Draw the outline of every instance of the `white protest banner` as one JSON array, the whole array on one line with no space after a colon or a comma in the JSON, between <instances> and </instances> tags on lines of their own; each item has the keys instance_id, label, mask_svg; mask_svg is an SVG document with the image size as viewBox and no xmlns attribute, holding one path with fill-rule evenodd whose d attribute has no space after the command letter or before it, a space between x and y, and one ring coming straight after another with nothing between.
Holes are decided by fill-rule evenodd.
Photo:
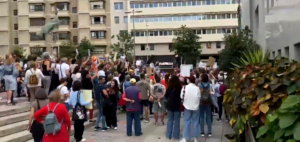
<instances>
[{"instance_id":1,"label":"white protest banner","mask_svg":"<svg viewBox=\"0 0 300 142\"><path fill-rule=\"evenodd\" d=\"M181 65L180 68L180 75L184 77L186 76L189 77L190 75L190 65Z\"/></svg>"},{"instance_id":2,"label":"white protest banner","mask_svg":"<svg viewBox=\"0 0 300 142\"><path fill-rule=\"evenodd\" d=\"M90 49L88 49L88 56L90 56Z\"/></svg>"}]
</instances>

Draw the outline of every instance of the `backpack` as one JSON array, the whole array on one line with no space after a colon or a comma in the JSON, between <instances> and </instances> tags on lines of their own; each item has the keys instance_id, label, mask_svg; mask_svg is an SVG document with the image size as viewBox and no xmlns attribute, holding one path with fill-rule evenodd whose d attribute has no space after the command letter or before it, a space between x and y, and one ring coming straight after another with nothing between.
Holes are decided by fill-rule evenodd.
<instances>
[{"instance_id":1,"label":"backpack","mask_svg":"<svg viewBox=\"0 0 300 142\"><path fill-rule=\"evenodd\" d=\"M53 109L52 111L50 110L49 105L47 105L48 111L48 113L45 118L44 125L45 134L47 135L51 134L54 135L59 132L60 132L62 123L63 123L63 118L61 122L58 122L58 120L56 114L54 112L56 108L59 104L58 102Z\"/></svg>"},{"instance_id":2,"label":"backpack","mask_svg":"<svg viewBox=\"0 0 300 142\"><path fill-rule=\"evenodd\" d=\"M205 87L201 82L200 84L202 87L203 91L201 93L200 103L203 104L208 105L206 104L211 104L212 100L211 99L211 93L210 95L211 91L210 84L209 84Z\"/></svg>"},{"instance_id":3,"label":"backpack","mask_svg":"<svg viewBox=\"0 0 300 142\"><path fill-rule=\"evenodd\" d=\"M33 73L31 69L30 72L31 70L31 74L29 78L29 85L38 85L39 81L37 76L34 71Z\"/></svg>"},{"instance_id":4,"label":"backpack","mask_svg":"<svg viewBox=\"0 0 300 142\"><path fill-rule=\"evenodd\" d=\"M87 114L86 109L85 107L81 105L79 100L80 96L79 96L81 92L82 91L78 91L77 96L77 101L75 107L73 108L72 119L73 121L78 120L82 120L87 121Z\"/></svg>"},{"instance_id":5,"label":"backpack","mask_svg":"<svg viewBox=\"0 0 300 142\"><path fill-rule=\"evenodd\" d=\"M219 91L220 95L224 96L223 95L225 94L226 88L225 84L220 84Z\"/></svg>"}]
</instances>

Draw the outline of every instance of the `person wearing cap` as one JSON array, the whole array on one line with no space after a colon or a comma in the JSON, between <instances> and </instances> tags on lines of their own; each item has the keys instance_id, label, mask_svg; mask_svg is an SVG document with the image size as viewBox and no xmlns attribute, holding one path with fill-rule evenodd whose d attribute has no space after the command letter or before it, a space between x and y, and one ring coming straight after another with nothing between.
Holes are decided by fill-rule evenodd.
<instances>
[{"instance_id":1,"label":"person wearing cap","mask_svg":"<svg viewBox=\"0 0 300 142\"><path fill-rule=\"evenodd\" d=\"M140 136L144 133L142 133L140 117L141 105L141 91L136 85L136 79L132 78L130 81L131 86L126 88L122 98L126 101L126 105L127 125L127 136L132 136L132 121L134 121L134 126L135 136Z\"/></svg>"}]
</instances>

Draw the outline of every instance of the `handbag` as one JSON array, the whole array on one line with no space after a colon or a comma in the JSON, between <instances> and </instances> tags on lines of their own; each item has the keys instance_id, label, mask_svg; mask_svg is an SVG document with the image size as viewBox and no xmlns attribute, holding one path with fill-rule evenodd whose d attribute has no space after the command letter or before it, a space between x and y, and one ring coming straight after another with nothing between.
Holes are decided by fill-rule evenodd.
<instances>
[{"instance_id":1,"label":"handbag","mask_svg":"<svg viewBox=\"0 0 300 142\"><path fill-rule=\"evenodd\" d=\"M184 111L185 107L184 109L183 103L185 95L185 89L186 85L185 87L184 85L183 90L184 88L183 93L183 97L180 107L180 111Z\"/></svg>"},{"instance_id":2,"label":"handbag","mask_svg":"<svg viewBox=\"0 0 300 142\"><path fill-rule=\"evenodd\" d=\"M42 123L39 123L36 121L34 119L31 125L30 132L31 133L34 140L37 141L42 140L44 133L44 128ZM36 100L37 102L37 106L38 110L40 109L40 105L38 100Z\"/></svg>"},{"instance_id":3,"label":"handbag","mask_svg":"<svg viewBox=\"0 0 300 142\"><path fill-rule=\"evenodd\" d=\"M73 108L72 119L74 121L78 120L82 120L87 121L87 111L85 107L86 106L83 106L81 105L79 100L79 96L81 92L82 91L78 91L77 96L77 101L75 107Z\"/></svg>"}]
</instances>

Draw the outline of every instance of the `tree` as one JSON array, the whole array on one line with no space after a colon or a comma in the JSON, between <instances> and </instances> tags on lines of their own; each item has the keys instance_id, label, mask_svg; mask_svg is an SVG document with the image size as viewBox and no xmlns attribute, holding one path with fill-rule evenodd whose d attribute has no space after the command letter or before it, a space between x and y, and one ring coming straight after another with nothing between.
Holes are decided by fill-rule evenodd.
<instances>
[{"instance_id":1,"label":"tree","mask_svg":"<svg viewBox=\"0 0 300 142\"><path fill-rule=\"evenodd\" d=\"M27 50L22 47L18 46L14 46L12 50L12 54L17 55L15 56L21 59L25 59L25 56L27 55L24 54L26 51Z\"/></svg>"},{"instance_id":2,"label":"tree","mask_svg":"<svg viewBox=\"0 0 300 142\"><path fill-rule=\"evenodd\" d=\"M120 56L125 55L128 60L130 60L132 58L132 54L134 49L134 41L131 35L131 34L126 31L122 32L119 33L119 34L115 36L113 34L112 39L116 37L118 41L118 42L111 45L110 48L111 48L113 52L117 52L119 57Z\"/></svg>"},{"instance_id":3,"label":"tree","mask_svg":"<svg viewBox=\"0 0 300 142\"><path fill-rule=\"evenodd\" d=\"M181 28L177 31L175 33L176 38L173 38L173 50L176 52L174 53L182 57L187 60L192 61L195 63L194 61L198 60L201 54L201 44L199 41L200 37L194 33L193 32L193 31L185 26L181 26Z\"/></svg>"},{"instance_id":4,"label":"tree","mask_svg":"<svg viewBox=\"0 0 300 142\"><path fill-rule=\"evenodd\" d=\"M76 56L76 51L75 51L77 47L76 46L71 40L63 42L62 42L60 46L60 51L59 53L61 58L64 57L71 58L75 58Z\"/></svg>"},{"instance_id":5,"label":"tree","mask_svg":"<svg viewBox=\"0 0 300 142\"><path fill-rule=\"evenodd\" d=\"M237 33L236 32L229 34L225 34L224 39L225 45L225 49L222 50L219 55L218 65L221 71L231 71L235 66L232 64L239 64L239 60L244 55L243 53L249 50L256 50L261 47L254 41L253 36L251 31L246 25L245 29L244 29Z\"/></svg>"},{"instance_id":6,"label":"tree","mask_svg":"<svg viewBox=\"0 0 300 142\"><path fill-rule=\"evenodd\" d=\"M85 37L85 38L82 39L77 49L78 49L78 53L79 53L77 57L78 59L82 59L83 57L87 57L88 55L88 50L90 50L90 54L92 54L92 52L93 52L95 48L94 47L89 40Z\"/></svg>"}]
</instances>

